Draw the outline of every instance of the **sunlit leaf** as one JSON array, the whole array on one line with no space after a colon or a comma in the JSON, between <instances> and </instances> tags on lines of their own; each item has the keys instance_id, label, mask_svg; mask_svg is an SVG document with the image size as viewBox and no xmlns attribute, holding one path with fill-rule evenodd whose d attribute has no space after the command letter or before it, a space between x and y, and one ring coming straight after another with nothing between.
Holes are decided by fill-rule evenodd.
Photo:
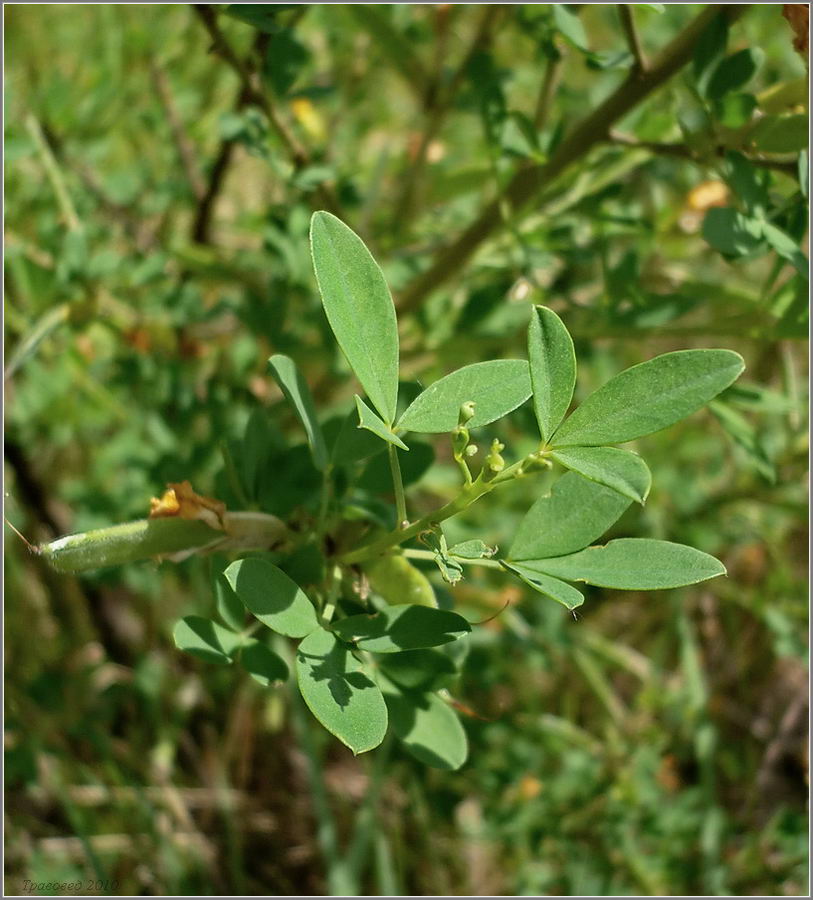
<instances>
[{"instance_id":1,"label":"sunlit leaf","mask_svg":"<svg viewBox=\"0 0 813 900\"><path fill-rule=\"evenodd\" d=\"M563 555L582 549L605 533L630 505L630 500L615 490L588 480L575 472L568 472L555 482L550 494L538 499L520 523L508 556L511 561Z\"/></svg>"},{"instance_id":2,"label":"sunlit leaf","mask_svg":"<svg viewBox=\"0 0 813 900\"><path fill-rule=\"evenodd\" d=\"M356 754L368 751L380 744L386 732L388 719L387 710L381 691L348 648L331 633L320 628L309 635L301 642L297 650L296 661L297 680L301 694L312 713L323 726Z\"/></svg>"},{"instance_id":3,"label":"sunlit leaf","mask_svg":"<svg viewBox=\"0 0 813 900\"><path fill-rule=\"evenodd\" d=\"M329 212L315 212L311 221L311 245L314 267L326 315L341 348L372 403L387 425L391 425L395 419L397 402L399 349L397 325L393 301L382 272L363 242L350 228Z\"/></svg>"},{"instance_id":4,"label":"sunlit leaf","mask_svg":"<svg viewBox=\"0 0 813 900\"><path fill-rule=\"evenodd\" d=\"M529 586L538 592L560 603L569 609L573 609L584 603L584 595L571 585L537 570L533 561L519 562L509 562L504 561L503 565Z\"/></svg>"},{"instance_id":5,"label":"sunlit leaf","mask_svg":"<svg viewBox=\"0 0 813 900\"><path fill-rule=\"evenodd\" d=\"M541 573L572 581L581 581L602 587L629 590L650 590L674 588L698 583L726 573L725 567L714 557L688 546L659 540L635 538L612 540L604 546L591 547L571 555L550 559L537 559L523 564L527 567L531 566Z\"/></svg>"},{"instance_id":6,"label":"sunlit leaf","mask_svg":"<svg viewBox=\"0 0 813 900\"><path fill-rule=\"evenodd\" d=\"M625 442L663 429L696 411L736 380L744 368L743 358L732 350L680 350L662 355L622 372L592 394L567 418L555 434L551 442L556 448L576 445L591 446Z\"/></svg>"},{"instance_id":7,"label":"sunlit leaf","mask_svg":"<svg viewBox=\"0 0 813 900\"><path fill-rule=\"evenodd\" d=\"M225 577L246 608L260 621L276 632L291 637L302 637L315 629L318 624L313 604L299 587L286 574L266 560L254 557L233 562L224 572Z\"/></svg>"},{"instance_id":8,"label":"sunlit leaf","mask_svg":"<svg viewBox=\"0 0 813 900\"><path fill-rule=\"evenodd\" d=\"M414 566L407 558L399 554L393 554L380 557L364 565L364 572L368 579L371 588L390 604L414 604L429 607L437 607L437 602L433 588L425 574Z\"/></svg>"},{"instance_id":9,"label":"sunlit leaf","mask_svg":"<svg viewBox=\"0 0 813 900\"><path fill-rule=\"evenodd\" d=\"M405 450L409 449L405 443L393 432L391 428L376 415L363 401L357 394L355 397L359 423L358 427L367 430L381 439Z\"/></svg>"},{"instance_id":10,"label":"sunlit leaf","mask_svg":"<svg viewBox=\"0 0 813 900\"><path fill-rule=\"evenodd\" d=\"M636 502L643 504L647 498L651 485L651 474L645 462L636 454L623 449L607 447L574 447L555 451L551 454L553 459L590 480L609 487Z\"/></svg>"},{"instance_id":11,"label":"sunlit leaf","mask_svg":"<svg viewBox=\"0 0 813 900\"><path fill-rule=\"evenodd\" d=\"M381 683L393 731L409 752L418 760L433 767L448 770L458 769L466 760L468 753L467 737L455 711L436 694L405 691L382 677Z\"/></svg>"},{"instance_id":12,"label":"sunlit leaf","mask_svg":"<svg viewBox=\"0 0 813 900\"><path fill-rule=\"evenodd\" d=\"M572 338L556 313L544 307L534 307L528 333L528 349L534 409L543 441L547 441L555 431L566 414L572 398L576 379L576 361Z\"/></svg>"},{"instance_id":13,"label":"sunlit leaf","mask_svg":"<svg viewBox=\"0 0 813 900\"><path fill-rule=\"evenodd\" d=\"M531 394L531 383L528 363L523 360L494 360L466 366L436 381L418 396L403 414L396 426L401 430L428 433L450 432L457 428L461 404L471 401L475 404L474 416L467 424L467 428L476 428L490 423L506 415L524 402Z\"/></svg>"},{"instance_id":14,"label":"sunlit leaf","mask_svg":"<svg viewBox=\"0 0 813 900\"><path fill-rule=\"evenodd\" d=\"M308 442L311 448L315 465L321 470L326 469L328 462L328 455L323 436L316 414L314 402L307 384L302 377L295 364L289 357L277 353L268 360L269 369L289 402L294 408L305 429Z\"/></svg>"}]
</instances>

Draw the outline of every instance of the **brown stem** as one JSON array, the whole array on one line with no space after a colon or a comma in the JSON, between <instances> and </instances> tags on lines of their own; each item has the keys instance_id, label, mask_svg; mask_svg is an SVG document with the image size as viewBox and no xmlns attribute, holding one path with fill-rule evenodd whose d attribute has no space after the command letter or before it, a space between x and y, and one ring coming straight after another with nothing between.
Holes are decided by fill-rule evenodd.
<instances>
[{"instance_id":1,"label":"brown stem","mask_svg":"<svg viewBox=\"0 0 813 900\"><path fill-rule=\"evenodd\" d=\"M739 5L709 6L692 21L661 53L645 73L629 75L607 99L578 123L562 141L546 164L520 170L508 185L502 202L506 202L513 215L520 213L553 179L582 158L597 144L606 140L611 126L658 88L690 60L698 38L717 15L726 15L731 21L742 15L748 7ZM414 311L432 291L448 281L469 259L483 242L501 227L500 200L494 200L485 207L475 221L450 245L439 252L432 264L403 291L399 308L402 312Z\"/></svg>"},{"instance_id":2,"label":"brown stem","mask_svg":"<svg viewBox=\"0 0 813 900\"><path fill-rule=\"evenodd\" d=\"M212 50L218 55L234 70L240 81L247 102L259 108L265 115L272 129L278 136L297 172L310 164L310 155L282 118L270 98L256 86L252 73L235 52L226 39L217 21L217 14L214 7L206 4L194 4L193 8L206 29L212 42ZM341 217L338 200L330 187L321 183L314 192L318 205Z\"/></svg>"},{"instance_id":3,"label":"brown stem","mask_svg":"<svg viewBox=\"0 0 813 900\"><path fill-rule=\"evenodd\" d=\"M206 190L205 184L198 164L196 151L182 121L173 97L171 87L166 73L155 60L150 60L150 67L151 77L168 122L185 174L196 199L201 200Z\"/></svg>"},{"instance_id":4,"label":"brown stem","mask_svg":"<svg viewBox=\"0 0 813 900\"><path fill-rule=\"evenodd\" d=\"M541 132L546 126L550 113L553 100L560 81L562 62L562 56L549 56L547 63L534 114L534 126L537 132Z\"/></svg>"},{"instance_id":5,"label":"brown stem","mask_svg":"<svg viewBox=\"0 0 813 900\"><path fill-rule=\"evenodd\" d=\"M618 9L622 25L629 48L635 60L635 66L634 71L640 75L646 72L648 67L634 19L633 9L631 5L627 4L619 4Z\"/></svg>"}]
</instances>

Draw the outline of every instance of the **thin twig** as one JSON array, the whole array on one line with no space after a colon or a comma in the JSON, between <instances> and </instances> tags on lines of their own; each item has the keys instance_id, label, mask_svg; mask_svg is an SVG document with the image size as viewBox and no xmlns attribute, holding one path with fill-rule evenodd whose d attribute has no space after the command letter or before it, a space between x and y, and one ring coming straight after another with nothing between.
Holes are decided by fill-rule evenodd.
<instances>
[{"instance_id":1,"label":"thin twig","mask_svg":"<svg viewBox=\"0 0 813 900\"><path fill-rule=\"evenodd\" d=\"M32 113L27 113L25 120L25 125L38 151L47 176L50 181L66 226L71 231L81 231L81 224L58 164L45 136L38 120Z\"/></svg>"},{"instance_id":2,"label":"thin twig","mask_svg":"<svg viewBox=\"0 0 813 900\"><path fill-rule=\"evenodd\" d=\"M223 138L210 170L208 179L203 195L199 198L192 226L192 240L199 244L211 244L211 225L215 205L221 190L236 147L236 140L229 138ZM234 105L235 111L239 111L249 100L245 87L241 83Z\"/></svg>"},{"instance_id":3,"label":"thin twig","mask_svg":"<svg viewBox=\"0 0 813 900\"><path fill-rule=\"evenodd\" d=\"M642 75L647 71L648 67L634 19L634 15L632 6L628 4L618 4L618 9L627 42L635 61L634 70L638 75Z\"/></svg>"},{"instance_id":4,"label":"thin twig","mask_svg":"<svg viewBox=\"0 0 813 900\"><path fill-rule=\"evenodd\" d=\"M204 4L194 4L193 8L205 27L212 42L212 49L218 55L232 68L240 80L247 102L259 108L265 115L273 131L277 134L297 172L310 164L310 155L285 122L269 97L257 87L249 69L235 52L225 37L217 21L217 14L214 7ZM330 187L324 183L317 186L315 196L321 206L341 217L338 200Z\"/></svg>"},{"instance_id":5,"label":"thin twig","mask_svg":"<svg viewBox=\"0 0 813 900\"><path fill-rule=\"evenodd\" d=\"M430 102L427 107L427 121L421 135L420 141L413 160L403 182L401 194L395 205L393 220L399 232L403 233L420 205L421 188L428 158L428 150L440 130L460 86L475 55L483 50L493 38L497 21L504 11L497 5L485 5L473 40L444 90L435 81L425 95Z\"/></svg>"},{"instance_id":6,"label":"thin twig","mask_svg":"<svg viewBox=\"0 0 813 900\"><path fill-rule=\"evenodd\" d=\"M657 155L678 157L696 162L702 162L688 146L682 143L674 142L659 142L641 141L618 132L611 131L607 138L609 142L631 148L644 150ZM797 163L746 156L747 161L755 166L783 173L791 177L798 177ZM729 149L721 145L715 148L714 153L719 157L724 157Z\"/></svg>"},{"instance_id":7,"label":"thin twig","mask_svg":"<svg viewBox=\"0 0 813 900\"><path fill-rule=\"evenodd\" d=\"M542 82L535 109L533 121L536 132L541 132L546 126L550 113L553 99L559 84L562 66L562 55L548 57Z\"/></svg>"},{"instance_id":8,"label":"thin twig","mask_svg":"<svg viewBox=\"0 0 813 900\"><path fill-rule=\"evenodd\" d=\"M185 128L172 95L171 87L166 73L153 58L150 62L150 71L152 80L169 124L171 133L187 178L195 198L200 201L205 194L206 188L198 163L195 148Z\"/></svg>"},{"instance_id":9,"label":"thin twig","mask_svg":"<svg viewBox=\"0 0 813 900\"><path fill-rule=\"evenodd\" d=\"M602 103L578 123L563 139L546 164L521 169L514 177L506 190L505 198L515 215L534 201L543 189L549 187L553 179L584 157L596 145L606 140L612 126L683 67L691 58L698 39L714 17L723 13L731 22L744 13L748 6L739 4L722 7L715 5L709 6L692 21L662 52L647 71L641 75L631 75ZM500 199L487 204L477 217L458 237L454 242L439 252L430 266L403 290L399 307L402 312L414 311L426 296L445 283L465 264L474 253L504 223L500 214Z\"/></svg>"}]
</instances>

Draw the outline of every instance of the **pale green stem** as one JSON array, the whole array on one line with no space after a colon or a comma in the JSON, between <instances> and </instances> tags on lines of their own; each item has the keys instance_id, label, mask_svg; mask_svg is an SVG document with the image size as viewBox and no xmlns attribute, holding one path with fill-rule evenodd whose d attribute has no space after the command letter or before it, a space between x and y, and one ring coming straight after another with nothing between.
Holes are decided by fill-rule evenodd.
<instances>
[{"instance_id":1,"label":"pale green stem","mask_svg":"<svg viewBox=\"0 0 813 900\"><path fill-rule=\"evenodd\" d=\"M24 121L38 151L47 176L50 181L63 217L69 230L76 231L81 229L80 222L74 206L64 182L60 169L48 145L39 122L33 114L29 113Z\"/></svg>"},{"instance_id":2,"label":"pale green stem","mask_svg":"<svg viewBox=\"0 0 813 900\"><path fill-rule=\"evenodd\" d=\"M398 529L384 535L352 552L344 554L337 558L337 562L346 565L358 563L379 556L385 551L406 541L437 524L461 512L485 494L489 493L497 486L513 479L522 472L522 468L529 460L523 459L504 470L490 480L485 479L482 472L473 483L464 487L456 498L440 508L424 516L405 529Z\"/></svg>"},{"instance_id":3,"label":"pale green stem","mask_svg":"<svg viewBox=\"0 0 813 900\"><path fill-rule=\"evenodd\" d=\"M388 449L389 459L393 482L396 504L397 529L401 529L408 521L407 517L405 496L399 461L396 447L392 444L388 444Z\"/></svg>"},{"instance_id":4,"label":"pale green stem","mask_svg":"<svg viewBox=\"0 0 813 900\"><path fill-rule=\"evenodd\" d=\"M455 556L454 560L462 565L482 566L496 569L503 570L503 566L499 560L486 558L470 559L461 558ZM434 551L406 548L402 552L406 558L434 561L436 555Z\"/></svg>"}]
</instances>

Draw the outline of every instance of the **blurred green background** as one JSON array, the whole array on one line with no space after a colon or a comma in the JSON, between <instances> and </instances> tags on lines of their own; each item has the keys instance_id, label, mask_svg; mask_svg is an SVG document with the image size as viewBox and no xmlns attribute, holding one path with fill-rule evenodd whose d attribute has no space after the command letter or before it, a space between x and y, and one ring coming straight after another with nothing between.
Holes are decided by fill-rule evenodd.
<instances>
[{"instance_id":1,"label":"blurred green background","mask_svg":"<svg viewBox=\"0 0 813 900\"><path fill-rule=\"evenodd\" d=\"M294 442L303 436L265 368L271 352L288 353L301 365L325 418L349 411L354 387L321 311L306 238L311 210L331 206L366 239L398 294L522 167L542 162L569 128L620 84L631 63L617 7L485 6L216 6L6 5L5 276L6 516L31 542L143 516L167 483L189 479L201 494L220 495L223 441L238 440L257 410ZM731 183L691 127L706 114L691 63L617 125L622 137L596 146L493 235L447 282L400 314L403 377L427 382L466 363L523 353L529 302L550 304L573 332L580 365L577 399L625 367L666 350L717 345L742 352L748 371L714 406L637 444L655 476L648 505L628 511L612 534L679 540L722 558L730 577L686 590L637 595L590 588L578 617L486 569L454 589L455 604L471 619L485 619L511 600L510 609L473 633L458 697L471 745L469 762L455 774L430 770L396 751L385 776L362 892L416 894L799 894L807 891L807 283L767 245L711 247L700 229L709 206L747 207L749 184ZM320 819L285 688L266 690L245 676L181 656L170 638L177 617L214 609L207 559L146 563L72 578L51 572L7 529L5 562L6 734L6 893L32 882L94 880L96 894L318 894L327 890L317 834ZM779 4L750 7L731 29L728 49L759 48L750 96L806 76ZM317 732L327 796L344 840L367 791L371 764ZM807 212L794 153L753 168L772 221L797 241L806 235ZM449 523L449 538L505 543L531 500L525 484ZM653 56L704 7L648 4L632 9L645 53ZM459 477L441 440L435 462L409 497L413 510L428 510L450 496ZM526 406L482 437L500 436L513 459L533 446L533 415Z\"/></svg>"}]
</instances>

